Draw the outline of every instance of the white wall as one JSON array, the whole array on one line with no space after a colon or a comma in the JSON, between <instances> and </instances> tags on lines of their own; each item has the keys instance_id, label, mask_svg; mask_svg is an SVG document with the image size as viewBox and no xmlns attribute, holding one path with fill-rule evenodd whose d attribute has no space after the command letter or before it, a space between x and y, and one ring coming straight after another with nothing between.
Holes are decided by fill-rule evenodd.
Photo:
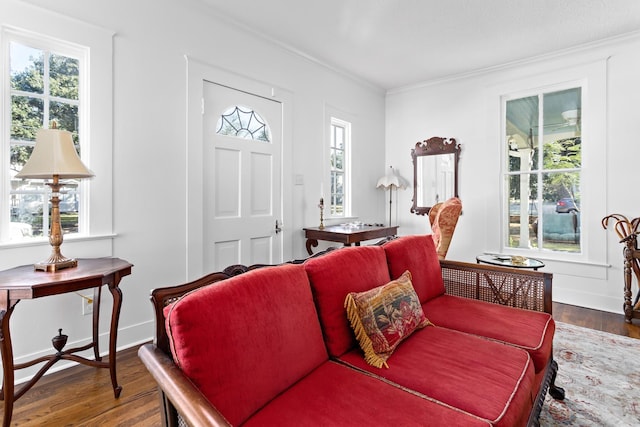
<instances>
[{"instance_id":1,"label":"white wall","mask_svg":"<svg viewBox=\"0 0 640 427\"><path fill-rule=\"evenodd\" d=\"M590 118L601 137L595 142L605 147L598 147L596 162L601 161L606 170L600 181L590 184L589 190L604 192L603 203L590 208L589 224L584 224L592 251L581 263L546 260L545 270L554 273L554 301L621 313L623 303L622 246L613 230L604 231L599 223L603 215L619 213L631 218L640 216L640 199L634 186L640 178L636 178L640 148L636 133L639 114L635 104L640 95L640 55L640 37L634 35L606 43L488 71L391 91L387 94L386 123L386 162L398 167L404 176L412 176L410 151L417 142L433 136L454 137L462 144L459 191L464 207L447 258L475 262L475 256L485 251L499 251L500 162L498 110L492 107L496 104L496 88L540 76L563 79L565 74L575 71L602 75L603 93L595 107L599 114ZM401 231L406 234L428 232L428 219L410 214L412 191L400 192L402 210L400 216Z\"/></svg>"},{"instance_id":2,"label":"white wall","mask_svg":"<svg viewBox=\"0 0 640 427\"><path fill-rule=\"evenodd\" d=\"M384 173L384 92L288 51L219 19L197 1L129 1L89 2L80 0L34 1L29 2L114 32L113 59L113 203L114 233L112 255L134 263L133 274L122 281L123 300L118 347L123 348L151 339L153 334L152 310L148 298L150 289L186 281L185 250L185 195L187 178L186 161L186 74L185 55L237 74L287 90L293 97L292 117L285 117L292 125L292 176L301 175L304 183L284 190L291 198L292 221L284 225L290 229L293 258L306 256L301 227L317 225L322 168L325 107L346 111L353 119L353 157L358 160L353 166L354 210L361 220L381 222L385 217L384 193L375 189L376 180ZM49 352L49 338L62 326L73 342L89 339L90 319L81 315L81 304L78 298L66 296L19 303L12 321L12 332L16 342L16 360ZM24 256L23 265L40 260ZM81 246L70 256L83 256ZM31 336L34 327L43 332Z\"/></svg>"}]
</instances>

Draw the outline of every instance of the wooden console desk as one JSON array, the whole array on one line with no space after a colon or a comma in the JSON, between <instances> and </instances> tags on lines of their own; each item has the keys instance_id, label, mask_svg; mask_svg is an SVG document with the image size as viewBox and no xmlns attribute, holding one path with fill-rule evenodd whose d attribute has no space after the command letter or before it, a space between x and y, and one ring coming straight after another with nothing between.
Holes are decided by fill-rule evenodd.
<instances>
[{"instance_id":1,"label":"wooden console desk","mask_svg":"<svg viewBox=\"0 0 640 427\"><path fill-rule=\"evenodd\" d=\"M95 367L109 369L115 398L119 397L122 387L118 385L116 377L116 345L119 317L122 301L122 294L118 285L122 277L131 274L132 263L116 258L98 258L94 259L79 259L77 267L60 270L56 272L35 271L32 264L14 268L0 272L0 346L3 368L3 387L1 397L4 401L4 411L3 426L10 426L14 402L30 389L53 364L60 360L69 360ZM80 347L64 350L65 340L54 338L57 352L20 364L14 364L9 321L16 304L23 299L32 299L82 290L94 288L93 311L93 328L92 343ZM113 299L113 304L110 327L109 349L108 362L103 362L98 350L100 302L102 285L107 285ZM16 392L14 384L14 371L47 361L29 382L25 383ZM93 348L95 360L72 354ZM52 332L58 329L52 327Z\"/></svg>"},{"instance_id":2,"label":"wooden console desk","mask_svg":"<svg viewBox=\"0 0 640 427\"><path fill-rule=\"evenodd\" d=\"M309 255L313 255L312 248L318 246L318 240L322 240L342 243L346 246L353 244L359 246L361 241L381 238L393 236L397 234L398 226L394 226L386 227L382 226L364 225L357 226L345 225L338 225L326 226L322 229L318 227L304 228L306 241L306 248Z\"/></svg>"}]
</instances>

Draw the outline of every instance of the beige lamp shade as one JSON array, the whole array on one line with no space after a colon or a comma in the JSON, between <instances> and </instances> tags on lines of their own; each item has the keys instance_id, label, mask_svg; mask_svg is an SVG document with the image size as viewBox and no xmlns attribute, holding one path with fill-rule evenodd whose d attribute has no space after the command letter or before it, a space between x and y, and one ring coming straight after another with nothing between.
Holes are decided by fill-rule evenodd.
<instances>
[{"instance_id":1,"label":"beige lamp shade","mask_svg":"<svg viewBox=\"0 0 640 427\"><path fill-rule=\"evenodd\" d=\"M73 144L72 135L69 131L57 129L40 129L36 135L36 145L29 159L22 169L15 178L43 179L51 179L56 174L60 179L81 178L93 177L94 173L87 168L82 162L77 153Z\"/></svg>"},{"instance_id":2,"label":"beige lamp shade","mask_svg":"<svg viewBox=\"0 0 640 427\"><path fill-rule=\"evenodd\" d=\"M409 184L405 179L400 176L396 174L392 166L391 165L386 175L380 178L377 183L376 188L384 188L386 189L394 187L398 189L404 189L408 188Z\"/></svg>"},{"instance_id":3,"label":"beige lamp shade","mask_svg":"<svg viewBox=\"0 0 640 427\"><path fill-rule=\"evenodd\" d=\"M395 187L396 191L396 198L397 196L397 189L404 189L408 188L409 184L406 180L397 174L395 172L391 165L386 175L380 178L377 183L376 187L379 188L390 189L389 202L389 226L391 226L392 202L392 192Z\"/></svg>"}]
</instances>

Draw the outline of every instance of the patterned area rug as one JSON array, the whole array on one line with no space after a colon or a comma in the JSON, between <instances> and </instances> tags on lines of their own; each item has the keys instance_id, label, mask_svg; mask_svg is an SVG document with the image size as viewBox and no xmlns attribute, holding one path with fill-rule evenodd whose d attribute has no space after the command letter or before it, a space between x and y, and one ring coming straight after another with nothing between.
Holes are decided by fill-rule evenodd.
<instances>
[{"instance_id":1,"label":"patterned area rug","mask_svg":"<svg viewBox=\"0 0 640 427\"><path fill-rule=\"evenodd\" d=\"M548 395L540 416L541 427L564 426L609 426L613 427L640 426L640 340L557 322L554 340L554 356L559 366L556 384L565 389L566 396L564 402L557 402Z\"/></svg>"}]
</instances>

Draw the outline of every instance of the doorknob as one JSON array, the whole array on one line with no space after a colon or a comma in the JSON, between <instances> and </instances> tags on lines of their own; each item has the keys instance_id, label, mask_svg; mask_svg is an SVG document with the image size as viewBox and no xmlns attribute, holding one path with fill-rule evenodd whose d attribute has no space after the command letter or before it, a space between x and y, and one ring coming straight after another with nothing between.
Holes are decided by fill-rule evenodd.
<instances>
[{"instance_id":1,"label":"doorknob","mask_svg":"<svg viewBox=\"0 0 640 427\"><path fill-rule=\"evenodd\" d=\"M282 229L280 221L276 219L275 224L275 230L276 234L282 232Z\"/></svg>"}]
</instances>

